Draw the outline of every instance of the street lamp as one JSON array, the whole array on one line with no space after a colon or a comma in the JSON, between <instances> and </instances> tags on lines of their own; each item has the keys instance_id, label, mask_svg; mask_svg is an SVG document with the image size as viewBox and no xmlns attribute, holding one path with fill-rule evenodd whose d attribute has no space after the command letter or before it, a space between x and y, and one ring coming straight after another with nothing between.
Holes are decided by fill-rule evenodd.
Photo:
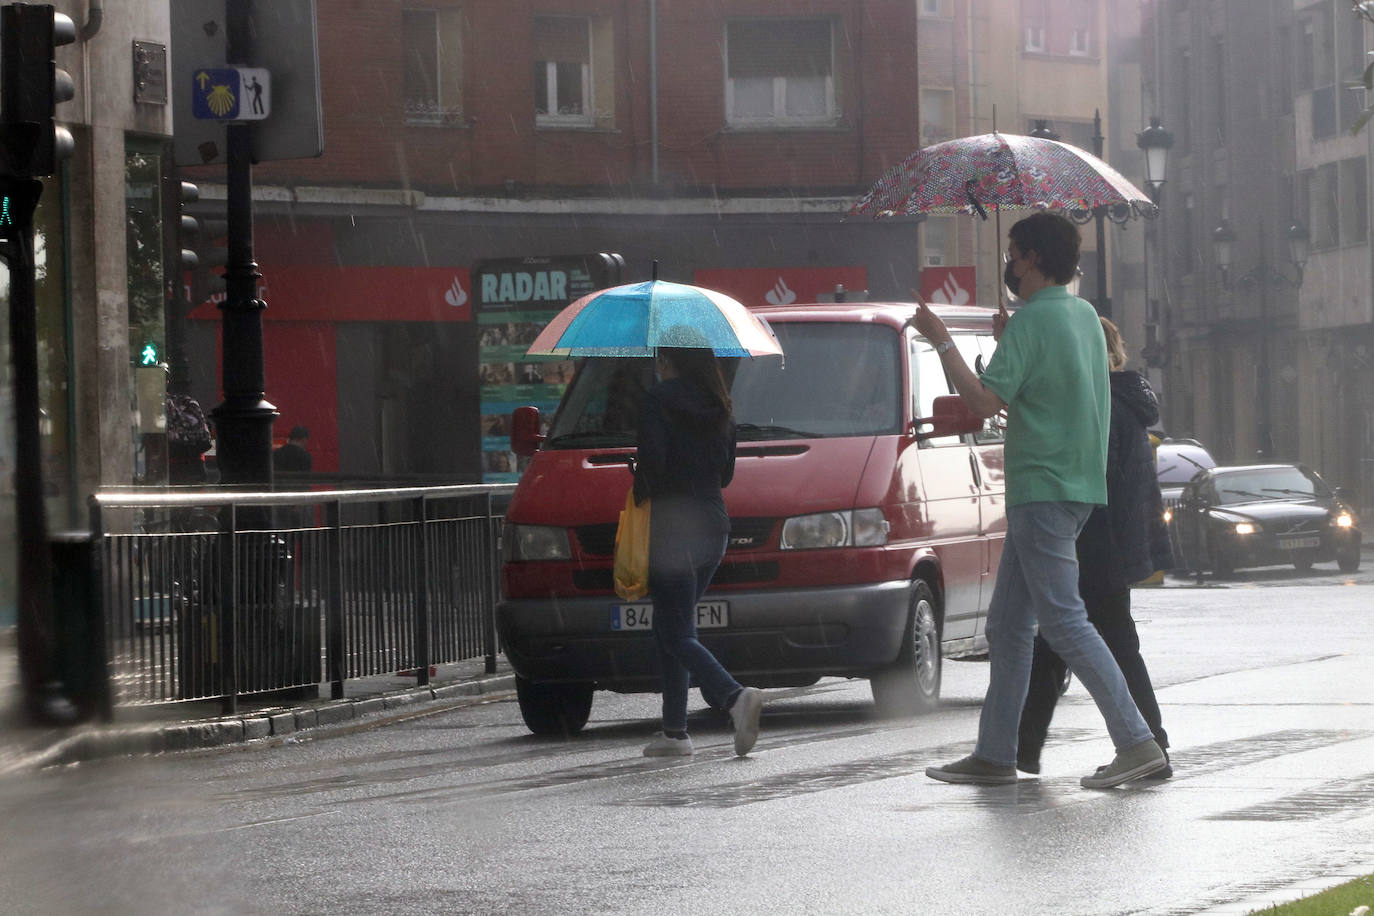
<instances>
[{"instance_id":1,"label":"street lamp","mask_svg":"<svg viewBox=\"0 0 1374 916\"><path fill-rule=\"evenodd\" d=\"M1172 133L1162 127L1158 116L1151 116L1149 127L1136 134L1137 147L1144 152L1146 189L1153 203L1158 204L1166 180L1168 152L1175 141ZM1151 296L1150 249L1158 243L1152 226L1145 239L1144 252L1145 262L1144 266L1147 340L1142 352L1148 366L1160 367L1167 362L1167 323L1161 340L1160 317L1156 302Z\"/></svg>"},{"instance_id":2,"label":"street lamp","mask_svg":"<svg viewBox=\"0 0 1374 916\"><path fill-rule=\"evenodd\" d=\"M1166 179L1167 155L1175 140L1171 132L1161 127L1160 118L1153 115L1150 119L1150 126L1137 134L1137 147L1145 152L1145 171L1147 188L1153 201L1157 202L1159 192Z\"/></svg>"},{"instance_id":3,"label":"street lamp","mask_svg":"<svg viewBox=\"0 0 1374 916\"><path fill-rule=\"evenodd\" d=\"M1270 417L1269 336L1268 318L1270 290L1297 289L1301 286L1309 247L1309 234L1301 222L1295 221L1283 232L1288 244L1290 262L1296 270L1296 278L1290 278L1270 265L1267 255L1267 238L1262 226L1257 237L1258 257L1255 266L1236 279L1235 284L1246 294L1257 287L1260 294L1256 338L1256 425L1255 436L1257 457L1267 460L1272 456L1273 448ZM1214 261L1222 276L1223 288L1231 289L1230 270L1232 262L1232 248L1238 237L1224 218L1213 232Z\"/></svg>"}]
</instances>

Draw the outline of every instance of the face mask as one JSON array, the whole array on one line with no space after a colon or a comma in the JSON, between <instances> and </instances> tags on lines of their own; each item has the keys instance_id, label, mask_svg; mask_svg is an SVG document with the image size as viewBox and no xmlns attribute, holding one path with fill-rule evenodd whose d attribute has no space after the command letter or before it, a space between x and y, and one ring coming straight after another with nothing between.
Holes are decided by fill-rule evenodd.
<instances>
[{"instance_id":1,"label":"face mask","mask_svg":"<svg viewBox=\"0 0 1374 916\"><path fill-rule=\"evenodd\" d=\"M1003 277L1006 286L1013 296L1019 295L1020 279L1014 274L1013 270L1015 262L1009 261L1005 265Z\"/></svg>"}]
</instances>

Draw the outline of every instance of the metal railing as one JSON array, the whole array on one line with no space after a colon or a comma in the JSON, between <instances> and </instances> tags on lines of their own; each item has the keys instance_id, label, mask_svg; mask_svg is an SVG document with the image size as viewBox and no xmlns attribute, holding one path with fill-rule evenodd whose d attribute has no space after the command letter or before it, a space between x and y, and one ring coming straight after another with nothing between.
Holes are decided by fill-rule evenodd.
<instances>
[{"instance_id":1,"label":"metal railing","mask_svg":"<svg viewBox=\"0 0 1374 916\"><path fill-rule=\"evenodd\" d=\"M498 594L500 524L513 483L419 488L268 493L207 491L103 492L91 498L91 513L108 681L104 710L108 717L115 707L220 698L227 712L236 711L239 696L294 690L308 692L328 681L333 697L343 697L345 679L410 671L425 685L432 665L485 658L487 672L495 671L497 648L493 614Z\"/></svg>"}]
</instances>

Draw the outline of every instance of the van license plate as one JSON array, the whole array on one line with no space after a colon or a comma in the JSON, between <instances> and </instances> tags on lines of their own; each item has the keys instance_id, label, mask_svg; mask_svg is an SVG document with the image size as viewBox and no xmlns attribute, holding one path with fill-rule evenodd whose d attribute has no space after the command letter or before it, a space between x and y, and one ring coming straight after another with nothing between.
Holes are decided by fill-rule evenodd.
<instances>
[{"instance_id":1,"label":"van license plate","mask_svg":"<svg viewBox=\"0 0 1374 916\"><path fill-rule=\"evenodd\" d=\"M1280 549L1287 550L1310 548L1315 548L1320 546L1320 535L1308 535L1304 536L1278 538L1278 545Z\"/></svg>"},{"instance_id":2,"label":"van license plate","mask_svg":"<svg viewBox=\"0 0 1374 916\"><path fill-rule=\"evenodd\" d=\"M612 605L610 628L615 631L630 630L652 630L653 605L646 603L636 604ZM703 601L696 606L697 629L725 628L729 623L729 610L727 601Z\"/></svg>"}]
</instances>

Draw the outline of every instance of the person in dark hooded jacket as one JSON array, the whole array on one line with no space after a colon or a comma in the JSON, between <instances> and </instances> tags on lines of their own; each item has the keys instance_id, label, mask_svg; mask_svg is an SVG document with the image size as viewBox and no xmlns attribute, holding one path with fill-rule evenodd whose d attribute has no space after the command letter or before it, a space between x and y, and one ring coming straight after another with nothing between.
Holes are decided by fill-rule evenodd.
<instances>
[{"instance_id":1,"label":"person in dark hooded jacket","mask_svg":"<svg viewBox=\"0 0 1374 916\"><path fill-rule=\"evenodd\" d=\"M721 491L733 477L736 441L730 398L714 354L709 348L659 348L655 366L660 380L645 393L639 416L634 493L637 503L650 498L649 590L662 689L662 731L644 749L645 756L689 756L695 752L687 730L688 691L693 679L710 705L728 711L733 723L735 752L743 757L757 740L763 692L739 684L696 637L696 608L724 554L730 526Z\"/></svg>"},{"instance_id":2,"label":"person in dark hooded jacket","mask_svg":"<svg viewBox=\"0 0 1374 916\"><path fill-rule=\"evenodd\" d=\"M1169 744L1130 609L1130 585L1174 564L1156 475L1154 454L1147 431L1159 418L1158 400L1142 374L1124 369L1127 359L1124 344L1113 322L1101 318L1109 355L1111 400L1107 471L1108 505L1094 509L1076 542L1080 573L1079 586L1090 620L1099 631L1122 671L1134 701L1161 748L1167 749ZM1030 684L1019 727L1017 768L1038 774L1040 754L1067 671L1066 663L1037 635L1034 647ZM1153 778L1168 778L1173 772L1168 765Z\"/></svg>"}]
</instances>

